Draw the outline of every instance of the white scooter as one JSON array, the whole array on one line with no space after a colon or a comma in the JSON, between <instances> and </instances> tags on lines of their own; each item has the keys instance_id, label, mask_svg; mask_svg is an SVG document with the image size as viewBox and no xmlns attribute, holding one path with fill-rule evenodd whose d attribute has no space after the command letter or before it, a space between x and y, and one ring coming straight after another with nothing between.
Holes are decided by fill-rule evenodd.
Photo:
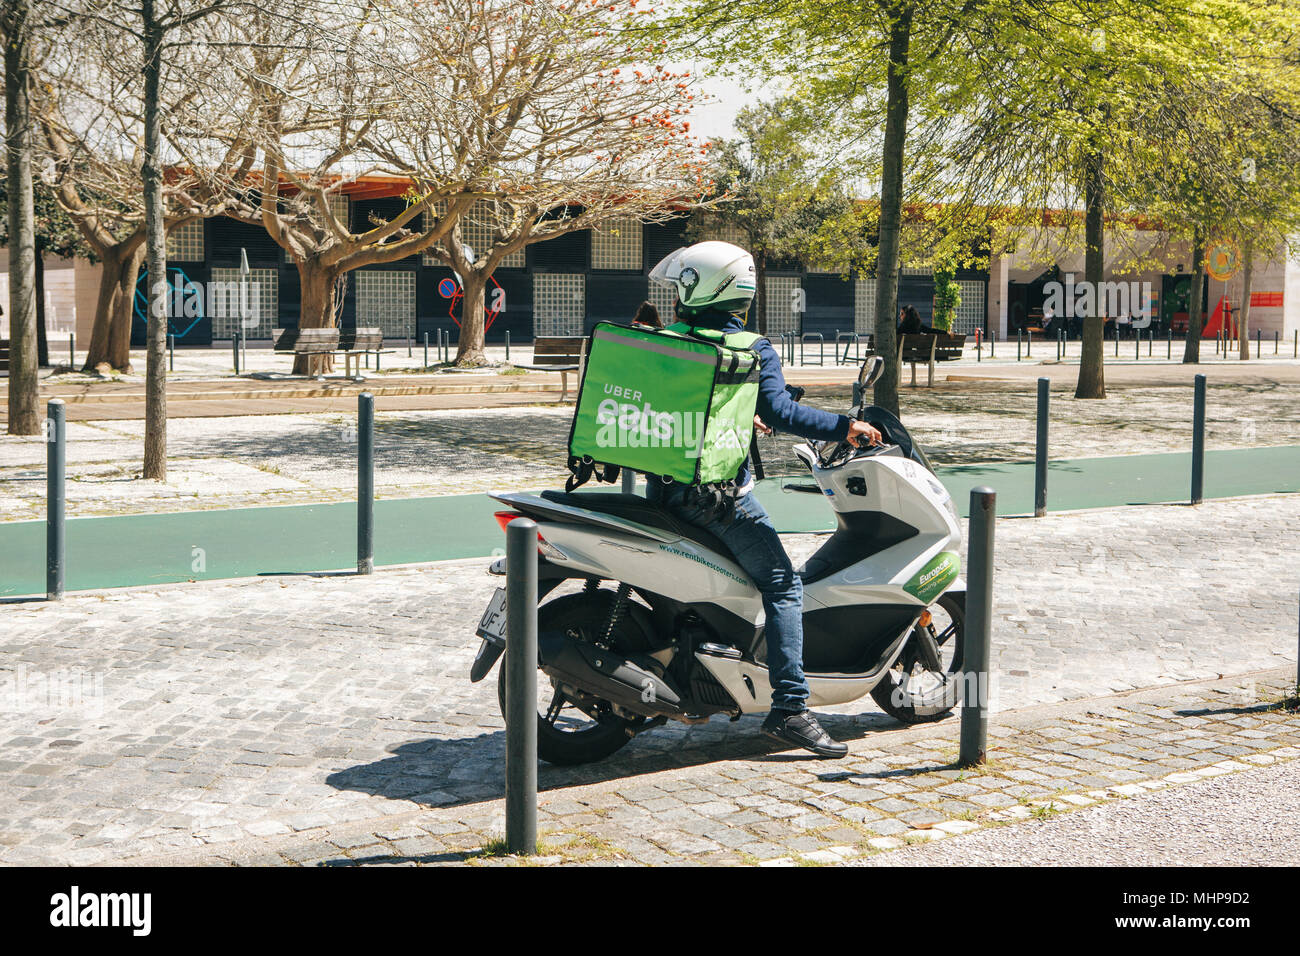
<instances>
[{"instance_id":1,"label":"white scooter","mask_svg":"<svg viewBox=\"0 0 1300 956\"><path fill-rule=\"evenodd\" d=\"M601 492L569 493L491 495L514 510L497 513L502 526L524 514L539 524L539 655L538 750L543 759L558 765L601 760L638 734L671 719L689 722L767 712L772 701L765 659L762 597L718 537L669 515L640 496ZM834 510L838 527L799 571L804 583L804 664L813 708L848 703L869 694L887 713L908 724L939 719L957 704L964 632L965 585L960 576L960 525L949 495L899 420L885 409L859 403L851 413L881 430L882 445L855 448L846 442L807 442L792 449L811 472L815 485L786 484L786 490L821 494ZM473 682L484 678L504 649L505 589L498 589L480 623L481 647L470 674ZM863 363L855 392L862 397L883 369L883 360L874 356ZM499 693L503 715L506 703L502 678ZM566 582L568 593L551 597Z\"/></svg>"}]
</instances>

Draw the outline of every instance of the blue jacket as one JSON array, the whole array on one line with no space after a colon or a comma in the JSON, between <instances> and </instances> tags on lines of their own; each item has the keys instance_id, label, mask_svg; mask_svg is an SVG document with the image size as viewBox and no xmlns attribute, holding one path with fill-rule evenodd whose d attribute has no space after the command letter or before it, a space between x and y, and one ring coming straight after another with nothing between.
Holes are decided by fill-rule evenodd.
<instances>
[{"instance_id":1,"label":"blue jacket","mask_svg":"<svg viewBox=\"0 0 1300 956\"><path fill-rule=\"evenodd\" d=\"M779 354L768 339L762 337L753 345L761 360L759 390L756 411L763 422L776 430L793 434L806 439L825 440L842 440L847 437L851 422L848 416L835 414L795 402L787 392ZM716 329L729 333L743 331L744 323L732 313L713 310L689 317L679 316L678 320L698 327ZM737 480L741 487L749 482L750 468L748 458L738 473Z\"/></svg>"}]
</instances>

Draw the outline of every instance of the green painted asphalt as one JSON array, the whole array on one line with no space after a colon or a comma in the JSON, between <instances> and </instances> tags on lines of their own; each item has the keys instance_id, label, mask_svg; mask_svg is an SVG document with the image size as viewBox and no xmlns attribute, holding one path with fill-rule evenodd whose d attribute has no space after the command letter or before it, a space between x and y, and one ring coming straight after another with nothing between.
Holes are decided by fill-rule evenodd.
<instances>
[{"instance_id":1,"label":"green painted asphalt","mask_svg":"<svg viewBox=\"0 0 1300 956\"><path fill-rule=\"evenodd\" d=\"M307 505L68 519L67 526L67 589L80 590L250 576L307 573L355 568L355 504ZM505 541L491 514L500 506L482 494L381 500L375 504L376 564L393 565L489 555ZM1048 510L1067 510L1186 501L1190 490L1190 453L1060 460L1049 464ZM1300 446L1207 451L1205 475L1205 497L1300 492ZM971 488L985 484L997 490L999 515L1022 515L1032 512L1033 463L1014 463L940 467L939 476L965 513ZM44 521L0 523L0 597L44 594ZM832 513L820 496L783 491L785 483L809 484L808 476L762 481L758 493L780 530L788 532L824 531L833 527Z\"/></svg>"}]
</instances>

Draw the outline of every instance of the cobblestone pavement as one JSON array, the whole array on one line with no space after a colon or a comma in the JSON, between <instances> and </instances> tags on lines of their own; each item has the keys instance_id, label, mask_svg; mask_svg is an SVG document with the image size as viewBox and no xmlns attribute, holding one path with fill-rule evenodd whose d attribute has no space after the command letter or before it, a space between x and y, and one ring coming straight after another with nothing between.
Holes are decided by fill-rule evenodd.
<instances>
[{"instance_id":1,"label":"cobblestone pavement","mask_svg":"<svg viewBox=\"0 0 1300 956\"><path fill-rule=\"evenodd\" d=\"M318 575L80 594L60 604L0 603L0 862L96 862L188 849L372 821L436 806L474 820L474 834L487 834L500 790L503 732L492 680L471 686L465 676L477 644L472 629L498 579L474 561L380 571L376 576ZM1277 668L1295 655L1296 590L1291 571L1300 495L1209 502L1199 507L1139 507L1000 522L994 637L995 705L1004 710L1158 684ZM668 796L679 768L708 783L687 802L715 805L689 812L773 826L725 836L796 852L817 847L776 824L809 814L805 793L857 784L820 780L819 774L854 773L898 750L897 775L936 760L957 735L955 721L939 725L933 746L861 701L827 715L833 733L854 741L855 762L835 768L768 753L755 719L668 726L641 736L610 760L584 768L542 771L552 815L587 821L572 788L592 786L617 807L623 791L645 794L647 813L678 809ZM1119 783L1153 761L1172 772L1209 759L1192 744L1163 739L1153 751L1120 724L1114 737L1101 737L1077 776L1095 778L1088 790ZM1041 796L1071 759L1040 772L1035 749L1006 747L1006 786L1029 786L1010 798ZM663 855L716 849L682 819L683 824L653 843ZM744 778L773 812L760 819L726 803L742 796L733 785ZM915 811L914 806L874 803L856 825ZM814 549L816 536L792 536L788 542L796 557ZM816 806L815 830L841 819Z\"/></svg>"},{"instance_id":2,"label":"cobblestone pavement","mask_svg":"<svg viewBox=\"0 0 1300 956\"><path fill-rule=\"evenodd\" d=\"M336 413L173 419L169 424L169 475L165 483L139 478L144 423L132 420L69 423L68 515L75 516L348 500L355 495L355 416ZM376 418L376 485L380 496L409 497L480 491L486 474L500 490L556 486L563 478L571 406L532 406L515 408L380 412ZM987 380L950 383L941 388L904 389L902 418L938 464L968 464L1033 459L1035 390L1032 380ZM1123 384L1111 388L1105 401L1075 401L1063 381L1053 391L1051 453L1056 458L1189 450L1191 429L1190 370L1182 380ZM1242 381L1213 368L1207 415L1207 447L1212 449L1300 443L1300 386L1293 377L1255 369ZM46 447L41 439L0 436L0 520L36 519L44 516ZM761 452L770 474L801 473L789 435L761 439ZM806 402L839 412L847 406L848 386L809 386Z\"/></svg>"}]
</instances>

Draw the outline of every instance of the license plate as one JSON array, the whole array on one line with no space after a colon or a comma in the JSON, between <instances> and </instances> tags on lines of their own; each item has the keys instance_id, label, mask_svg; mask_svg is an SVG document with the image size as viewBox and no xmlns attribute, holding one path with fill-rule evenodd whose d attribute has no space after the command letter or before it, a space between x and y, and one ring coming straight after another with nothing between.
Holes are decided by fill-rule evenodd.
<instances>
[{"instance_id":1,"label":"license plate","mask_svg":"<svg viewBox=\"0 0 1300 956\"><path fill-rule=\"evenodd\" d=\"M504 643L506 638L506 588L497 588L481 618L476 633L480 638L499 643Z\"/></svg>"}]
</instances>

